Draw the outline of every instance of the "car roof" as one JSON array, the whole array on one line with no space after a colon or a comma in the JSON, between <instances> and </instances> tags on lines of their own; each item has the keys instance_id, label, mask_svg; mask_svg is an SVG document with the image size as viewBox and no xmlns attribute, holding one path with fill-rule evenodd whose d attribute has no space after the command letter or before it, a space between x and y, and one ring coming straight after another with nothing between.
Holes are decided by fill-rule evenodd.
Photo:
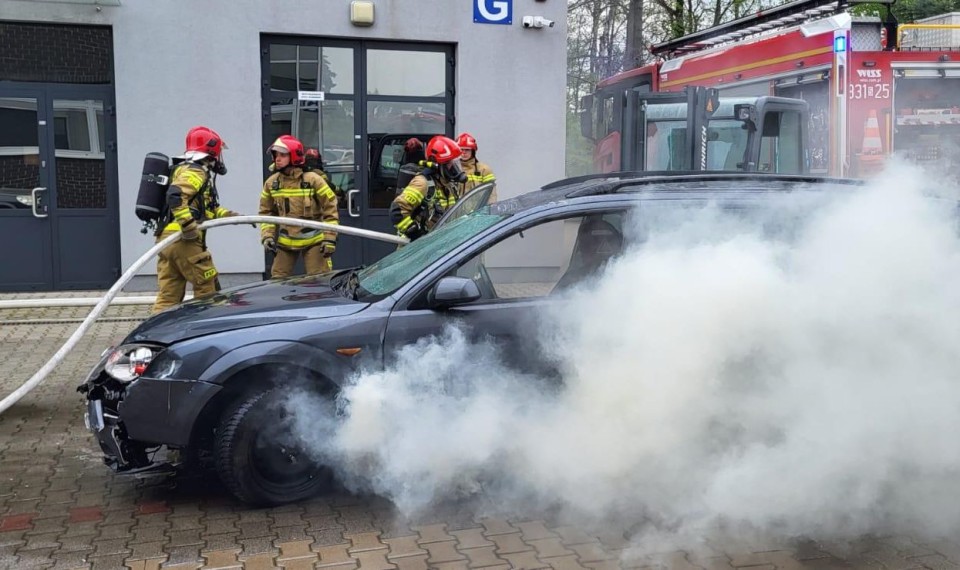
<instances>
[{"instance_id":1,"label":"car roof","mask_svg":"<svg viewBox=\"0 0 960 570\"><path fill-rule=\"evenodd\" d=\"M675 197L682 195L692 198L694 194L703 194L697 197L708 197L712 194L766 194L779 192L786 193L798 190L820 190L859 186L863 184L861 180L819 177L803 175L780 175L760 173L702 172L617 172L564 179L547 185L541 189L492 205L491 213L513 214L558 201L576 198L608 196L635 196L639 199L653 199Z\"/></svg>"}]
</instances>

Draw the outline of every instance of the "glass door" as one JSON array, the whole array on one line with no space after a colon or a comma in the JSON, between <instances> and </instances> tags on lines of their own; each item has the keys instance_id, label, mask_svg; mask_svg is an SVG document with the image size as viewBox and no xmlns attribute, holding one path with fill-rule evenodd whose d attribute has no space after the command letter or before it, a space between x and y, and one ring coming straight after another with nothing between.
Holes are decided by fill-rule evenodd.
<instances>
[{"instance_id":1,"label":"glass door","mask_svg":"<svg viewBox=\"0 0 960 570\"><path fill-rule=\"evenodd\" d=\"M46 99L42 91L28 89L0 88L0 164L0 239L6 246L0 249L0 291L50 290L53 286L52 220L50 216L50 177L51 167L48 154Z\"/></svg>"},{"instance_id":2,"label":"glass door","mask_svg":"<svg viewBox=\"0 0 960 570\"><path fill-rule=\"evenodd\" d=\"M390 234L396 231L389 219L389 208L398 190L395 183L398 164L394 164L394 153L391 149L413 135L427 141L433 135L454 136L453 81L453 51L449 46L435 45L366 42L364 48L364 84L362 104L365 111L363 128L367 138L368 159L372 163L364 172L365 201L362 216L363 227ZM391 244L366 239L364 246L364 263L372 263L397 248Z\"/></svg>"},{"instance_id":3,"label":"glass door","mask_svg":"<svg viewBox=\"0 0 960 570\"><path fill-rule=\"evenodd\" d=\"M292 39L264 40L265 68L265 96L269 101L268 122L265 129L264 149L280 135L291 134L299 139L307 149L315 149L320 157L319 167L329 176L338 198L340 225L361 227L360 208L360 122L355 111L358 91L356 67L358 58L351 42L332 41L321 43L315 40ZM356 238L346 236L340 239L333 259L335 269L362 264L362 242ZM294 273L303 273L302 261ZM266 261L268 268L273 259L268 255ZM272 173L265 169L264 177Z\"/></svg>"},{"instance_id":4,"label":"glass door","mask_svg":"<svg viewBox=\"0 0 960 570\"><path fill-rule=\"evenodd\" d=\"M323 169L331 178L338 196L341 224L390 233L395 231L389 220L389 206L396 194L396 165L391 162L396 141L418 135L425 139L434 134L453 135L453 52L451 46L295 37L266 37L262 39L262 58L264 117L264 149L281 134L292 134L320 154ZM369 264L395 249L395 245L345 236L339 240L334 260L335 268ZM264 177L268 175L269 158L265 157Z\"/></svg>"},{"instance_id":5,"label":"glass door","mask_svg":"<svg viewBox=\"0 0 960 570\"><path fill-rule=\"evenodd\" d=\"M116 154L111 117L111 96L109 91L100 87L55 86L48 91L52 100L52 120L48 122L54 149L51 165L53 184L51 216L53 220L54 277L56 289L97 289L109 287L120 276L119 223L117 216Z\"/></svg>"}]
</instances>

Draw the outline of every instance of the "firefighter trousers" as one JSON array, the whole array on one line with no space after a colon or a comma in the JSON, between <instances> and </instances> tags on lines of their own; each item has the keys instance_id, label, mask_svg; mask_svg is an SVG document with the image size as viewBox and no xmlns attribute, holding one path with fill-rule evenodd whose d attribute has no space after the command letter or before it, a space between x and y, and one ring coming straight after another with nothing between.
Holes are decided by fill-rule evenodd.
<instances>
[{"instance_id":1,"label":"firefighter trousers","mask_svg":"<svg viewBox=\"0 0 960 570\"><path fill-rule=\"evenodd\" d=\"M324 256L322 247L320 244L301 250L290 250L278 248L271 267L271 278L288 278L293 272L294 266L302 253L306 274L315 274L332 270L332 259L328 256Z\"/></svg>"},{"instance_id":2,"label":"firefighter trousers","mask_svg":"<svg viewBox=\"0 0 960 570\"><path fill-rule=\"evenodd\" d=\"M213 263L211 255L198 240L181 240L172 244L158 254L157 271L159 291L151 312L156 313L182 302L185 295L187 282L192 284L195 298L214 294L219 288L218 273Z\"/></svg>"}]
</instances>

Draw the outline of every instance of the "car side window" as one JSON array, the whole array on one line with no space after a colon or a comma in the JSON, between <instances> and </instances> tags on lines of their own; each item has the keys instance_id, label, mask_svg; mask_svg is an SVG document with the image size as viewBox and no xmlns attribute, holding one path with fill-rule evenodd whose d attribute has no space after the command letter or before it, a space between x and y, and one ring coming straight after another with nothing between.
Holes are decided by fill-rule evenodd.
<instances>
[{"instance_id":1,"label":"car side window","mask_svg":"<svg viewBox=\"0 0 960 570\"><path fill-rule=\"evenodd\" d=\"M482 295L480 302L501 299L505 300L543 297L566 290L599 274L608 262L620 254L623 248L622 212L601 212L550 221L513 233L460 265L450 274L474 280Z\"/></svg>"}]
</instances>

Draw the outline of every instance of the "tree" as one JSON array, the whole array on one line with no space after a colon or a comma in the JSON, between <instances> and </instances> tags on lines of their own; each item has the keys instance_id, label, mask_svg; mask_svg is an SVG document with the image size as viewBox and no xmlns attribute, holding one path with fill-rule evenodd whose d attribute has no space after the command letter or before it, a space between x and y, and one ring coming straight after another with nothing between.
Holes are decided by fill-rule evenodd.
<instances>
[{"instance_id":1,"label":"tree","mask_svg":"<svg viewBox=\"0 0 960 570\"><path fill-rule=\"evenodd\" d=\"M628 0L625 44L624 67L629 68L642 66L645 62L646 51L643 41L643 0Z\"/></svg>"},{"instance_id":2,"label":"tree","mask_svg":"<svg viewBox=\"0 0 960 570\"><path fill-rule=\"evenodd\" d=\"M911 23L924 18L948 13L960 10L960 0L898 0L892 7L893 14L900 23ZM886 7L878 4L866 4L855 7L853 11L858 14L881 16L885 14Z\"/></svg>"}]
</instances>

